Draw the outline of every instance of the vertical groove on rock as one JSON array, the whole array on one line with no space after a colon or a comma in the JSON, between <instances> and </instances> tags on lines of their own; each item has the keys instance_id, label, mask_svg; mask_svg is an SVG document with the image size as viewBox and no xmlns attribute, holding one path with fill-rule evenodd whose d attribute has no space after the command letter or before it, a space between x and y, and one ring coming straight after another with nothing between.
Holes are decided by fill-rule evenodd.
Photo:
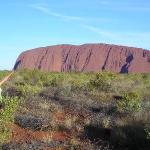
<instances>
[{"instance_id":1,"label":"vertical groove on rock","mask_svg":"<svg viewBox=\"0 0 150 150\"><path fill-rule=\"evenodd\" d=\"M102 67L102 70L105 70L105 66L106 67L109 56L112 49L112 48L111 46L107 54L106 58Z\"/></svg>"},{"instance_id":2,"label":"vertical groove on rock","mask_svg":"<svg viewBox=\"0 0 150 150\"><path fill-rule=\"evenodd\" d=\"M119 55L120 53L119 58L119 67L123 66L122 65L122 56L123 48L121 48L120 52Z\"/></svg>"},{"instance_id":3,"label":"vertical groove on rock","mask_svg":"<svg viewBox=\"0 0 150 150\"><path fill-rule=\"evenodd\" d=\"M90 60L92 53L92 49L90 49L88 53L88 55L86 59L82 69L80 70L83 71L84 71L90 61Z\"/></svg>"},{"instance_id":4,"label":"vertical groove on rock","mask_svg":"<svg viewBox=\"0 0 150 150\"><path fill-rule=\"evenodd\" d=\"M48 71L48 66L46 66L46 65L49 61L48 62L49 55L48 50L49 52L49 48L47 46L46 53L44 60L45 58L45 63L46 64L42 66L45 66L46 71Z\"/></svg>"},{"instance_id":5,"label":"vertical groove on rock","mask_svg":"<svg viewBox=\"0 0 150 150\"><path fill-rule=\"evenodd\" d=\"M68 70L67 63L68 58L71 50L72 46L71 46L66 55L65 53L66 49L63 48L62 54L63 52L62 56L62 60L61 71L64 71Z\"/></svg>"},{"instance_id":6,"label":"vertical groove on rock","mask_svg":"<svg viewBox=\"0 0 150 150\"><path fill-rule=\"evenodd\" d=\"M37 60L35 60L35 68L40 69L38 68L39 64L39 63L41 59L40 60L41 56L42 55L38 55ZM41 51L41 53L42 53L42 52Z\"/></svg>"},{"instance_id":7,"label":"vertical groove on rock","mask_svg":"<svg viewBox=\"0 0 150 150\"><path fill-rule=\"evenodd\" d=\"M38 66L38 69L41 69L42 65L42 63L48 52L48 48L46 49L45 50L45 54L42 56Z\"/></svg>"},{"instance_id":8,"label":"vertical groove on rock","mask_svg":"<svg viewBox=\"0 0 150 150\"><path fill-rule=\"evenodd\" d=\"M75 71L78 71L78 66L77 65L79 61L79 56L80 58L79 53L81 48L79 47L77 50L76 56L75 59L74 68L75 66Z\"/></svg>"},{"instance_id":9,"label":"vertical groove on rock","mask_svg":"<svg viewBox=\"0 0 150 150\"><path fill-rule=\"evenodd\" d=\"M54 53L52 51L50 62L48 66L48 70L51 70L51 66L55 65L54 64ZM48 55L47 57L46 61L47 63Z\"/></svg>"},{"instance_id":10,"label":"vertical groove on rock","mask_svg":"<svg viewBox=\"0 0 150 150\"><path fill-rule=\"evenodd\" d=\"M120 73L128 73L129 71L129 67L131 66L131 62L132 62L134 58L132 53L130 51L128 55L126 58L126 64L122 66Z\"/></svg>"}]
</instances>

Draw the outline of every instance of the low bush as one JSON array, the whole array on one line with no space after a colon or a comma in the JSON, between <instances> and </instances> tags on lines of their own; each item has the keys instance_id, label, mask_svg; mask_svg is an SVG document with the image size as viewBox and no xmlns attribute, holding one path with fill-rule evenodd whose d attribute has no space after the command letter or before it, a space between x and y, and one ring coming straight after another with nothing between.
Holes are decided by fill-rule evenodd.
<instances>
[{"instance_id":1,"label":"low bush","mask_svg":"<svg viewBox=\"0 0 150 150\"><path fill-rule=\"evenodd\" d=\"M108 92L112 90L111 81L115 79L115 75L114 75L110 73L97 73L95 76L95 78L91 79L89 85L90 89L93 89L94 88L98 90Z\"/></svg>"},{"instance_id":2,"label":"low bush","mask_svg":"<svg viewBox=\"0 0 150 150\"><path fill-rule=\"evenodd\" d=\"M0 143L6 142L10 138L11 134L9 127L9 126L14 120L14 119L13 115L17 108L19 101L17 97L9 98L11 97L2 97L1 103L2 107L0 110Z\"/></svg>"},{"instance_id":3,"label":"low bush","mask_svg":"<svg viewBox=\"0 0 150 150\"><path fill-rule=\"evenodd\" d=\"M147 137L148 140L150 140L150 128L146 127L145 130Z\"/></svg>"},{"instance_id":4,"label":"low bush","mask_svg":"<svg viewBox=\"0 0 150 150\"><path fill-rule=\"evenodd\" d=\"M17 90L21 92L22 96L26 97L26 96L30 95L34 95L40 92L42 88L38 86L33 86L29 84L25 84L25 85L22 86L22 85L17 86Z\"/></svg>"},{"instance_id":5,"label":"low bush","mask_svg":"<svg viewBox=\"0 0 150 150\"><path fill-rule=\"evenodd\" d=\"M117 102L117 107L118 111L127 113L136 112L140 110L141 108L141 99L139 95L140 94L138 94L135 92L131 92L129 93L125 93L122 95L122 99L118 101Z\"/></svg>"}]
</instances>

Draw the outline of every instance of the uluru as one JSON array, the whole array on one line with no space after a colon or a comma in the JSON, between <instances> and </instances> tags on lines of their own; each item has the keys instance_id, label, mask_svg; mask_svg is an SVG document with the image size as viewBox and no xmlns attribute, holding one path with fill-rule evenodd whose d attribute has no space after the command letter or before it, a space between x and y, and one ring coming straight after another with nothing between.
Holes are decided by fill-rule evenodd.
<instances>
[{"instance_id":1,"label":"uluru","mask_svg":"<svg viewBox=\"0 0 150 150\"><path fill-rule=\"evenodd\" d=\"M121 73L149 73L150 71L150 51L140 48L129 47L125 46L121 46L106 44L92 44L74 45L70 45L65 44L61 45L57 45L51 46L32 49L24 52L20 54L20 55L16 61L16 63L14 67L15 70L26 69L38 69L43 71L52 72L72 72L70 71L77 72L96 72L107 71Z\"/></svg>"}]
</instances>

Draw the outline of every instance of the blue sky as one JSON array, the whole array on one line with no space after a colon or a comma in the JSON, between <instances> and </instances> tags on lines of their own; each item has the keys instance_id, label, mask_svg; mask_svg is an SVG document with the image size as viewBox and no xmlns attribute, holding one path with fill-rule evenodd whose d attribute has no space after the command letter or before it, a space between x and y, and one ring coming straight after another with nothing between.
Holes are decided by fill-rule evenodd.
<instances>
[{"instance_id":1,"label":"blue sky","mask_svg":"<svg viewBox=\"0 0 150 150\"><path fill-rule=\"evenodd\" d=\"M14 64L17 57L22 51L38 47L64 43L69 44L97 43L108 43L131 46L140 47L147 49L150 49L150 0L1 0L0 7L0 70L5 69L11 69Z\"/></svg>"}]
</instances>

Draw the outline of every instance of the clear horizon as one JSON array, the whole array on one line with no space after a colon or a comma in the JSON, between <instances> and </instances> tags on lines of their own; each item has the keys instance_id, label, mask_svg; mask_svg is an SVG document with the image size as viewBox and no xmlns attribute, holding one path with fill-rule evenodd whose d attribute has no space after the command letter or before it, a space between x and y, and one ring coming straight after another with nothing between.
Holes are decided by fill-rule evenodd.
<instances>
[{"instance_id":1,"label":"clear horizon","mask_svg":"<svg viewBox=\"0 0 150 150\"><path fill-rule=\"evenodd\" d=\"M94 0L90 1L84 0L75 0L77 1L69 0L62 0L61 2L57 0L32 0L32 2L29 0L6 0L1 2L0 9L0 15L1 19L0 30L1 35L0 38L0 51L1 55L0 60L0 70L8 69L8 70L12 69L16 59L21 52L27 50L34 48L53 45L62 44L73 44L98 43L102 43L120 45L132 47L136 47L150 50L149 42L150 44L150 21L149 17L150 13L150 0L121 0L123 1L115 0Z\"/></svg>"}]
</instances>

